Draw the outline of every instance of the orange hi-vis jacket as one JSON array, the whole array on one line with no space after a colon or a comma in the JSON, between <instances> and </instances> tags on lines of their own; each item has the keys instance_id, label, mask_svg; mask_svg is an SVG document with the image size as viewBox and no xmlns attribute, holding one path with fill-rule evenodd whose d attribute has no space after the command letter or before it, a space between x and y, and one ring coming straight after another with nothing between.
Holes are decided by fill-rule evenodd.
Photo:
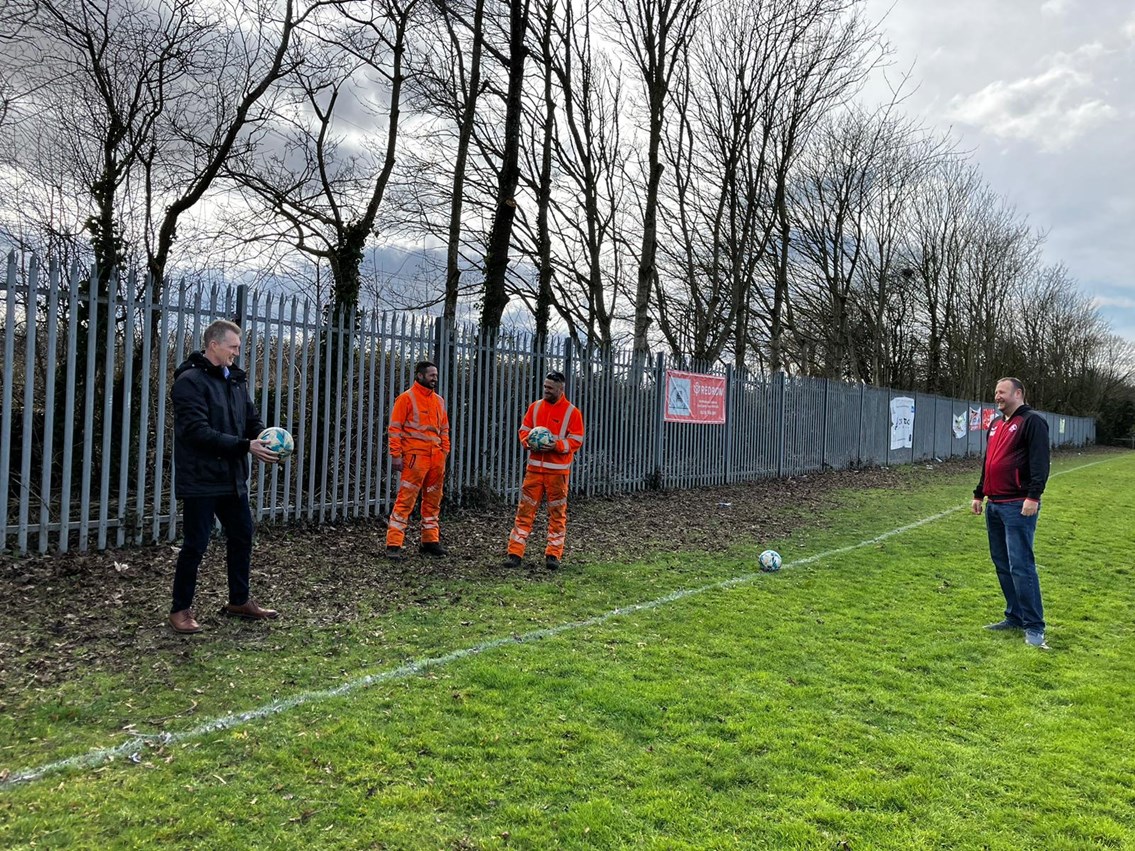
<instances>
[{"instance_id":1,"label":"orange hi-vis jacket","mask_svg":"<svg viewBox=\"0 0 1135 851\"><path fill-rule=\"evenodd\" d=\"M548 428L556 439L556 446L551 450L543 452L531 451L526 469L530 472L540 472L567 476L570 472L571 463L574 455L581 447L584 439L584 424L580 411L567 400L566 396L562 396L557 403L551 404L541 399L534 402L528 407L519 430L519 440L526 446L529 433L534 427L541 426Z\"/></svg>"},{"instance_id":2,"label":"orange hi-vis jacket","mask_svg":"<svg viewBox=\"0 0 1135 851\"><path fill-rule=\"evenodd\" d=\"M431 455L438 450L446 456L450 450L449 423L443 399L431 390L422 386L415 381L411 388L398 396L392 409L388 430L390 456L395 458L407 455Z\"/></svg>"}]
</instances>

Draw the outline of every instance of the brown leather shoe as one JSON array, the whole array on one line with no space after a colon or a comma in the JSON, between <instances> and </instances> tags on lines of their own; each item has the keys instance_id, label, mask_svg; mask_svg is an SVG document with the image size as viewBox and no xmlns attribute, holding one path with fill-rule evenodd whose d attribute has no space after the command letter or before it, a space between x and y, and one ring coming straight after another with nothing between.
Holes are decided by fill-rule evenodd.
<instances>
[{"instance_id":1,"label":"brown leather shoe","mask_svg":"<svg viewBox=\"0 0 1135 851\"><path fill-rule=\"evenodd\" d=\"M239 605L229 603L222 607L221 613L226 615L233 616L248 620L253 620L274 619L278 617L278 612L273 610L262 608L250 598L246 603Z\"/></svg>"},{"instance_id":2,"label":"brown leather shoe","mask_svg":"<svg viewBox=\"0 0 1135 851\"><path fill-rule=\"evenodd\" d=\"M172 613L168 617L168 621L174 632L181 634L194 634L202 632L202 628L195 619L194 614L191 609L186 609Z\"/></svg>"}]
</instances>

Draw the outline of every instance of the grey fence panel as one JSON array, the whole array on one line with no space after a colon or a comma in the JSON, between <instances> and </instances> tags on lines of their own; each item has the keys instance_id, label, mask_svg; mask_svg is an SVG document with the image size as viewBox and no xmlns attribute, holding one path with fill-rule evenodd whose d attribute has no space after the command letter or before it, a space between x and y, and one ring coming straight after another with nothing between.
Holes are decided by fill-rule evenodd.
<instances>
[{"instance_id":1,"label":"grey fence panel","mask_svg":"<svg viewBox=\"0 0 1135 851\"><path fill-rule=\"evenodd\" d=\"M953 435L953 418L955 414L950 399L937 396L933 396L928 398L928 404L932 406L933 412L932 428L930 438L932 449L932 458L939 460L946 460L954 456L955 444L961 441Z\"/></svg>"},{"instance_id":2,"label":"grey fence panel","mask_svg":"<svg viewBox=\"0 0 1135 851\"><path fill-rule=\"evenodd\" d=\"M736 387L730 402L730 416L737 425L737 432L730 463L735 481L753 481L777 476L779 457L779 445L780 435L774 415L775 393L774 384L765 378L746 374L736 377Z\"/></svg>"},{"instance_id":3,"label":"grey fence panel","mask_svg":"<svg viewBox=\"0 0 1135 851\"><path fill-rule=\"evenodd\" d=\"M267 331L272 303L272 294L268 294L262 306L259 292L253 294L251 316L243 334L242 362L247 365L247 387L253 407L258 409L260 419L267 424L269 399L269 380L267 360L271 342ZM257 521L262 520L264 515L265 480L266 466L253 460L249 468L250 491L253 514ZM251 487L251 481L256 481L256 487Z\"/></svg>"},{"instance_id":4,"label":"grey fence panel","mask_svg":"<svg viewBox=\"0 0 1135 851\"><path fill-rule=\"evenodd\" d=\"M0 530L0 548L5 548L7 539L7 519L11 457L11 439L13 408L12 402L15 379L15 356L16 320L17 270L14 254L9 254L7 270L3 346L4 355L2 367L3 388L0 392L0 501L5 511L5 524Z\"/></svg>"},{"instance_id":5,"label":"grey fence panel","mask_svg":"<svg viewBox=\"0 0 1135 851\"><path fill-rule=\"evenodd\" d=\"M152 287L144 286L145 294L141 308L141 358L140 367L141 383L139 401L139 418L135 489L135 530L133 542L141 545L144 533L143 528L145 509L145 499L148 463L150 412L149 408L150 404L152 342L153 292Z\"/></svg>"},{"instance_id":6,"label":"grey fence panel","mask_svg":"<svg viewBox=\"0 0 1135 851\"><path fill-rule=\"evenodd\" d=\"M279 304L275 342L274 368L271 418L265 420L265 425L280 426L283 422L284 370L285 308L282 298ZM280 499L281 469L286 463L272 466L270 476L269 516L274 520L278 519L280 511L287 518L286 496L282 505ZM287 471L286 466L282 477L286 479ZM292 307L294 312L296 302L293 298ZM288 393L289 400L292 395Z\"/></svg>"},{"instance_id":7,"label":"grey fence panel","mask_svg":"<svg viewBox=\"0 0 1135 851\"><path fill-rule=\"evenodd\" d=\"M37 286L39 274L39 263L33 262L30 269L28 297L25 303L25 313L24 380L22 434L18 499L17 546L20 552L27 552L28 521L31 492L33 414L35 410L35 390L34 372L36 360L36 331L38 323Z\"/></svg>"},{"instance_id":8,"label":"grey fence panel","mask_svg":"<svg viewBox=\"0 0 1135 851\"><path fill-rule=\"evenodd\" d=\"M119 432L118 463L119 470L116 518L116 546L120 547L125 543L127 528L127 508L129 500L128 488L131 456L132 412L135 345L135 307L137 287L137 273L132 271L127 278L126 297L123 304L124 312L123 363L120 404L121 420L118 426Z\"/></svg>"},{"instance_id":9,"label":"grey fence panel","mask_svg":"<svg viewBox=\"0 0 1135 851\"><path fill-rule=\"evenodd\" d=\"M936 413L934 397L928 394L912 393L907 395L915 400L915 415L912 427L912 436L909 462L919 462L934 459L934 436L933 431Z\"/></svg>"},{"instance_id":10,"label":"grey fence panel","mask_svg":"<svg viewBox=\"0 0 1135 851\"><path fill-rule=\"evenodd\" d=\"M452 446L445 489L450 500L517 499L528 455L515 436L528 404L540 396L543 376L554 368L566 373L568 397L584 414L586 438L572 473L572 492L590 495L624 493L656 487L696 487L853 467L982 454L984 447L983 412L990 404L807 378L759 375L719 365L681 363L660 354L647 361L626 348L581 348L563 338L508 331L489 341L472 326L447 327L438 319L385 313L328 318L319 305L236 289L155 289L131 275L98 298L98 277L81 269L31 264L25 276L11 254L5 276L0 443L0 500L5 508L0 547L65 549L176 539L178 520L172 453L173 419L169 399L174 369L199 345L203 327L219 315L233 316L245 330L244 358L254 403L267 424L283 424L294 436L297 452L282 465L252 467L251 495L257 516L270 521L317 521L387 515L395 494L385 435L391 404L412 383L415 362L428 359L437 363L451 423ZM727 423L718 426L663 422L667 371L671 368L724 377ZM1053 446L1082 446L1095 440L1095 421L1044 411ZM915 398L913 447L890 450L892 397ZM966 420L963 438L954 437L954 417Z\"/></svg>"},{"instance_id":11,"label":"grey fence panel","mask_svg":"<svg viewBox=\"0 0 1135 851\"><path fill-rule=\"evenodd\" d=\"M363 453L358 460L363 464L365 473L362 478L362 514L366 517L372 516L376 508L372 488L375 478L375 459L381 455L381 446L376 454L377 424L376 407L377 368L379 357L379 347L373 343L377 340L377 326L378 316L372 313L366 320L369 326L363 337L365 357L366 390L367 394L365 403L366 415L364 419L366 433ZM289 423L293 422L291 411L289 407ZM448 376L448 364L444 373ZM360 401L360 408L364 407Z\"/></svg>"},{"instance_id":12,"label":"grey fence panel","mask_svg":"<svg viewBox=\"0 0 1135 851\"><path fill-rule=\"evenodd\" d=\"M826 405L826 423L824 461L826 466L835 469L847 469L858 463L859 444L860 436L859 425L862 391L861 386L827 382L828 391Z\"/></svg>"},{"instance_id":13,"label":"grey fence panel","mask_svg":"<svg viewBox=\"0 0 1135 851\"><path fill-rule=\"evenodd\" d=\"M41 457L39 532L38 552L44 553L48 552L51 518L50 508L52 504L54 447L54 433L56 398L56 370L48 367L45 371L43 446ZM50 265L48 289L47 316L48 325L46 351L52 355L57 352L58 340L59 282L60 268L54 259Z\"/></svg>"},{"instance_id":14,"label":"grey fence panel","mask_svg":"<svg viewBox=\"0 0 1135 851\"><path fill-rule=\"evenodd\" d=\"M90 488L93 475L94 415L96 395L95 387L98 329L98 299L87 296L88 322L86 340L86 368L84 386L84 422L87 427L84 434L82 467L80 474L80 508L78 549L83 553L88 547L88 535L90 524ZM95 273L91 274L91 290L96 290Z\"/></svg>"},{"instance_id":15,"label":"grey fence panel","mask_svg":"<svg viewBox=\"0 0 1135 851\"><path fill-rule=\"evenodd\" d=\"M824 381L798 377L786 382L787 397L786 449L785 475L803 475L821 470L823 466L824 428L823 424L824 410Z\"/></svg>"},{"instance_id":16,"label":"grey fence panel","mask_svg":"<svg viewBox=\"0 0 1135 851\"><path fill-rule=\"evenodd\" d=\"M76 264L71 270L69 291L68 334L65 387L63 455L62 468L59 549L63 552L68 550L70 537L73 457L75 416L75 402L77 362L77 342L79 323L76 319L78 314L79 268Z\"/></svg>"},{"instance_id":17,"label":"grey fence panel","mask_svg":"<svg viewBox=\"0 0 1135 851\"><path fill-rule=\"evenodd\" d=\"M858 466L883 466L889 463L890 414L889 405L891 395L890 391L866 386L861 388L861 407L859 421L859 457Z\"/></svg>"},{"instance_id":18,"label":"grey fence panel","mask_svg":"<svg viewBox=\"0 0 1135 851\"><path fill-rule=\"evenodd\" d=\"M340 477L342 476L345 485L349 480L349 476L343 469L343 461L346 453L342 452L344 437L349 441L349 428L345 430L343 417L344 387L349 389L351 385L351 376L344 363L349 345L347 340L348 324L352 317L341 314L335 328L336 352L336 373L338 380L333 383L329 375L328 384L334 387L334 411L333 415L334 433L331 463L332 479L330 487L330 518L333 522L338 519L340 492Z\"/></svg>"},{"instance_id":19,"label":"grey fence panel","mask_svg":"<svg viewBox=\"0 0 1135 851\"><path fill-rule=\"evenodd\" d=\"M111 425L115 363L116 286L111 285L108 290L104 319L105 329L104 333L103 402L101 422L102 439L98 460L100 470L98 498L97 533L97 549L106 549L109 511L110 479L110 462L112 429ZM111 274L112 285L116 278Z\"/></svg>"}]
</instances>

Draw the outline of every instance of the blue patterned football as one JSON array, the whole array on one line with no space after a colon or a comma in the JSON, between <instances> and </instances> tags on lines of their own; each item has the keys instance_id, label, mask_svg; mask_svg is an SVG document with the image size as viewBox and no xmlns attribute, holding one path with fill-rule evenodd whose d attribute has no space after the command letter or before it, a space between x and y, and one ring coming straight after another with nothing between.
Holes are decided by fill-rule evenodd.
<instances>
[{"instance_id":1,"label":"blue patterned football","mask_svg":"<svg viewBox=\"0 0 1135 851\"><path fill-rule=\"evenodd\" d=\"M278 426L265 428L258 437L270 450L274 452L283 460L291 456L294 452L294 441L289 432Z\"/></svg>"},{"instance_id":2,"label":"blue patterned football","mask_svg":"<svg viewBox=\"0 0 1135 851\"><path fill-rule=\"evenodd\" d=\"M765 550L760 555L758 559L761 571L770 572L778 571L782 565L782 558L778 552L771 550Z\"/></svg>"},{"instance_id":3,"label":"blue patterned football","mask_svg":"<svg viewBox=\"0 0 1135 851\"><path fill-rule=\"evenodd\" d=\"M534 451L547 451L553 448L556 442L555 437L547 427L538 426L529 431L527 442L529 448Z\"/></svg>"}]
</instances>

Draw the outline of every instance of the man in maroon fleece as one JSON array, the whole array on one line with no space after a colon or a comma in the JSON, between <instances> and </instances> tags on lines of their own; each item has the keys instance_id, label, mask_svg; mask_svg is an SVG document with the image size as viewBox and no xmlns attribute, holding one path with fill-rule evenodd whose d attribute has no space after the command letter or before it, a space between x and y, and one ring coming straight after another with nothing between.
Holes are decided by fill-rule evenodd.
<instances>
[{"instance_id":1,"label":"man in maroon fleece","mask_svg":"<svg viewBox=\"0 0 1135 851\"><path fill-rule=\"evenodd\" d=\"M981 515L984 501L990 552L1006 603L1004 619L985 628L992 630L1024 630L1026 644L1042 649L1047 649L1042 601L1033 548L1037 518L1050 467L1048 422L1024 402L1024 386L1018 378L1002 378L996 385L995 402L1002 416L991 423L981 478L974 492L972 512Z\"/></svg>"}]
</instances>

